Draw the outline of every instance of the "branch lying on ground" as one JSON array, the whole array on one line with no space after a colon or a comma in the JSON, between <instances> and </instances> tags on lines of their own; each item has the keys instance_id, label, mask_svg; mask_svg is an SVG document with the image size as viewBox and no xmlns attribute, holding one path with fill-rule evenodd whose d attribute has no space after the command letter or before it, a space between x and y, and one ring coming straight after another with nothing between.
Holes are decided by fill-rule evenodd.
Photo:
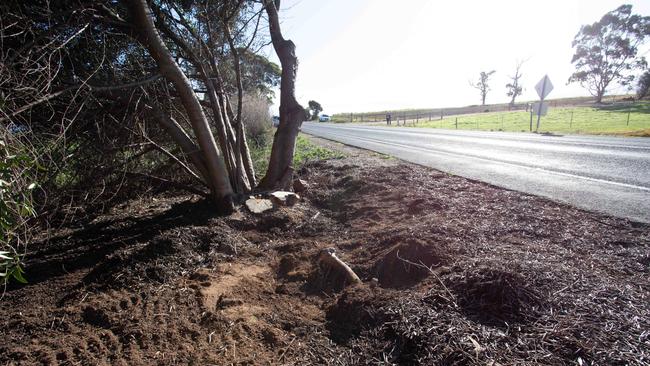
<instances>
[{"instance_id":1,"label":"branch lying on ground","mask_svg":"<svg viewBox=\"0 0 650 366\"><path fill-rule=\"evenodd\" d=\"M349 266L336 256L335 250L332 248L322 249L319 255L319 262L337 270L345 275L346 279L346 284L358 284L363 283L358 276Z\"/></svg>"}]
</instances>

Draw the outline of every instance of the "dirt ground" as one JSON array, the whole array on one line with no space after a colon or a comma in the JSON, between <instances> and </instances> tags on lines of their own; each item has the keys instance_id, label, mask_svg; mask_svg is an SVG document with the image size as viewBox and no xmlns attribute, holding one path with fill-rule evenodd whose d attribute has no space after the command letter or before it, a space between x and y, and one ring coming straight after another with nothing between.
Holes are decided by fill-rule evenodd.
<instances>
[{"instance_id":1,"label":"dirt ground","mask_svg":"<svg viewBox=\"0 0 650 366\"><path fill-rule=\"evenodd\" d=\"M189 195L175 194L129 201L88 223L58 230L47 240L32 244L27 266L28 286L10 285L0 303L0 364L123 365L348 365L352 364L455 365L635 365L650 364L650 226L583 211L544 199L487 185L359 150L320 141L347 154L347 158L307 163L298 173L309 185L300 203L255 217L244 209L226 218L215 215L209 204ZM331 247L360 277L364 284L343 289L317 262L319 251Z\"/></svg>"}]
</instances>

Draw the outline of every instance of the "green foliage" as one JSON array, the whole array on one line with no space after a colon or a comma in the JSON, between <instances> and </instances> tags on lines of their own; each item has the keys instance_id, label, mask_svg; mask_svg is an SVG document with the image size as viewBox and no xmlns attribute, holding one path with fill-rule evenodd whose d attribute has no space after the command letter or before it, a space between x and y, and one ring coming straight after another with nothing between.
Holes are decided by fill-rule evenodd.
<instances>
[{"instance_id":1,"label":"green foliage","mask_svg":"<svg viewBox=\"0 0 650 366\"><path fill-rule=\"evenodd\" d=\"M272 101L275 95L273 89L279 85L281 74L281 69L277 64L271 61L264 55L254 53L249 50L241 49L242 56L241 57L242 79L244 90L248 93L252 94L257 93L266 97L268 102Z\"/></svg>"},{"instance_id":2,"label":"green foliage","mask_svg":"<svg viewBox=\"0 0 650 366\"><path fill-rule=\"evenodd\" d=\"M577 82L587 90L600 101L610 83L617 81L622 85L628 85L634 78L630 71L646 66L646 62L643 57L637 58L638 48L650 34L650 16L632 15L632 5L623 5L618 8L605 14L600 20L592 24L583 26L575 37L573 43L575 53L571 62L575 64L576 72L569 77L569 82Z\"/></svg>"},{"instance_id":3,"label":"green foliage","mask_svg":"<svg viewBox=\"0 0 650 366\"><path fill-rule=\"evenodd\" d=\"M16 249L24 238L22 231L25 227L28 220L36 215L33 205L32 193L36 186L32 173L33 167L39 165L24 151L24 147L20 143L8 144L4 140L0 140L0 278L0 282L5 282L12 278L20 282L26 282L22 275L21 258Z\"/></svg>"},{"instance_id":4,"label":"green foliage","mask_svg":"<svg viewBox=\"0 0 650 366\"><path fill-rule=\"evenodd\" d=\"M24 271L20 265L21 263L20 256L15 253L7 251L0 251L0 283L5 283L12 278L21 283L27 283L27 280L23 277Z\"/></svg>"},{"instance_id":5,"label":"green foliage","mask_svg":"<svg viewBox=\"0 0 650 366\"><path fill-rule=\"evenodd\" d=\"M339 158L344 157L341 153L325 148L313 144L308 138L303 135L299 135L296 141L296 146L294 154L293 165L296 169L310 161Z\"/></svg>"},{"instance_id":6,"label":"green foliage","mask_svg":"<svg viewBox=\"0 0 650 366\"><path fill-rule=\"evenodd\" d=\"M268 130L266 133L266 138L261 138L256 141L260 142L259 144L254 141L249 145L251 158L254 168L256 175L260 180L266 172L268 165L269 160L271 153L273 134L272 130Z\"/></svg>"},{"instance_id":7,"label":"green foliage","mask_svg":"<svg viewBox=\"0 0 650 366\"><path fill-rule=\"evenodd\" d=\"M312 161L325 159L340 158L344 156L340 153L315 145L306 137L300 133L296 141L293 163L294 168L298 169L307 162ZM268 143L264 146L251 146L251 158L253 162L255 170L258 175L263 175L266 171L267 168L272 146L272 138L268 138Z\"/></svg>"}]
</instances>

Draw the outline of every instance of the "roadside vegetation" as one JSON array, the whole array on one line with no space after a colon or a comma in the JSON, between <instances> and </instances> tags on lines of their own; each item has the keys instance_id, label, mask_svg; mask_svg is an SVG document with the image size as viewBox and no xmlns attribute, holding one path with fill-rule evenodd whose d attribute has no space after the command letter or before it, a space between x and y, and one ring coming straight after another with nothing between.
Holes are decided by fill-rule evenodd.
<instances>
[{"instance_id":1,"label":"roadside vegetation","mask_svg":"<svg viewBox=\"0 0 650 366\"><path fill-rule=\"evenodd\" d=\"M297 136L293 162L294 169L298 170L309 162L326 159L339 158L345 157L342 153L316 145L305 135L301 133ZM259 145L252 146L251 153L252 158L255 169L259 172L266 170L271 152L271 144ZM267 141L271 141L270 137Z\"/></svg>"}]
</instances>

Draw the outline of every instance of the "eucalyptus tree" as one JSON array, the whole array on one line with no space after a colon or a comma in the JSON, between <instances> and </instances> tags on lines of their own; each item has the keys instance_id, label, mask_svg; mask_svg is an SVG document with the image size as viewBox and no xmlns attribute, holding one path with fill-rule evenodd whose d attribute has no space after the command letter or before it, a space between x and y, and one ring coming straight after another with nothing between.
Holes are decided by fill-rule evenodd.
<instances>
[{"instance_id":1,"label":"eucalyptus tree","mask_svg":"<svg viewBox=\"0 0 650 366\"><path fill-rule=\"evenodd\" d=\"M477 82L470 82L470 85L474 88L479 90L481 97L482 105L485 105L486 98L488 93L491 89L489 85L489 78L497 71L493 70L488 72L482 71L480 73L479 78Z\"/></svg>"},{"instance_id":2,"label":"eucalyptus tree","mask_svg":"<svg viewBox=\"0 0 650 366\"><path fill-rule=\"evenodd\" d=\"M572 45L576 49L571 62L575 65L576 70L569 78L569 83L578 83L586 89L596 98L596 102L600 103L608 88L614 81L622 85L629 85L635 79L631 71L644 67L647 63L643 57L637 57L638 49L650 34L650 16L644 16L633 14L631 5L622 5L616 9L605 14L599 21L581 27L574 39Z\"/></svg>"},{"instance_id":3,"label":"eucalyptus tree","mask_svg":"<svg viewBox=\"0 0 650 366\"><path fill-rule=\"evenodd\" d=\"M506 89L507 91L506 95L511 98L510 105L514 106L516 98L521 95L523 91L523 87L521 85L521 76L522 78L521 68L523 65L524 61L518 61L516 65L514 75L509 76L510 80L506 85Z\"/></svg>"},{"instance_id":4,"label":"eucalyptus tree","mask_svg":"<svg viewBox=\"0 0 650 366\"><path fill-rule=\"evenodd\" d=\"M186 1L164 0L149 2L145 0L33 2L9 0L0 4L2 48L0 74L0 125L24 127L33 135L29 142L45 136L52 141L62 142L56 156L52 155L51 180L83 187L103 180L98 175L107 174L119 180L133 175L174 183L151 174L145 168L154 160L168 159L202 187L191 189L212 198L220 210L229 211L236 200L252 190L281 188L288 179L295 141L302 115L296 118L295 79L297 62L294 43L282 37L278 16L279 2L252 0L194 0ZM246 93L273 98L273 90L279 83L281 87L280 105L281 124L275 137L269 167L259 188L250 155L242 113ZM283 69L267 59L260 50L271 44L278 53ZM142 158L149 162L140 166L130 165ZM63 171L74 164L76 171L68 173ZM62 173L71 180L61 182Z\"/></svg>"}]
</instances>

